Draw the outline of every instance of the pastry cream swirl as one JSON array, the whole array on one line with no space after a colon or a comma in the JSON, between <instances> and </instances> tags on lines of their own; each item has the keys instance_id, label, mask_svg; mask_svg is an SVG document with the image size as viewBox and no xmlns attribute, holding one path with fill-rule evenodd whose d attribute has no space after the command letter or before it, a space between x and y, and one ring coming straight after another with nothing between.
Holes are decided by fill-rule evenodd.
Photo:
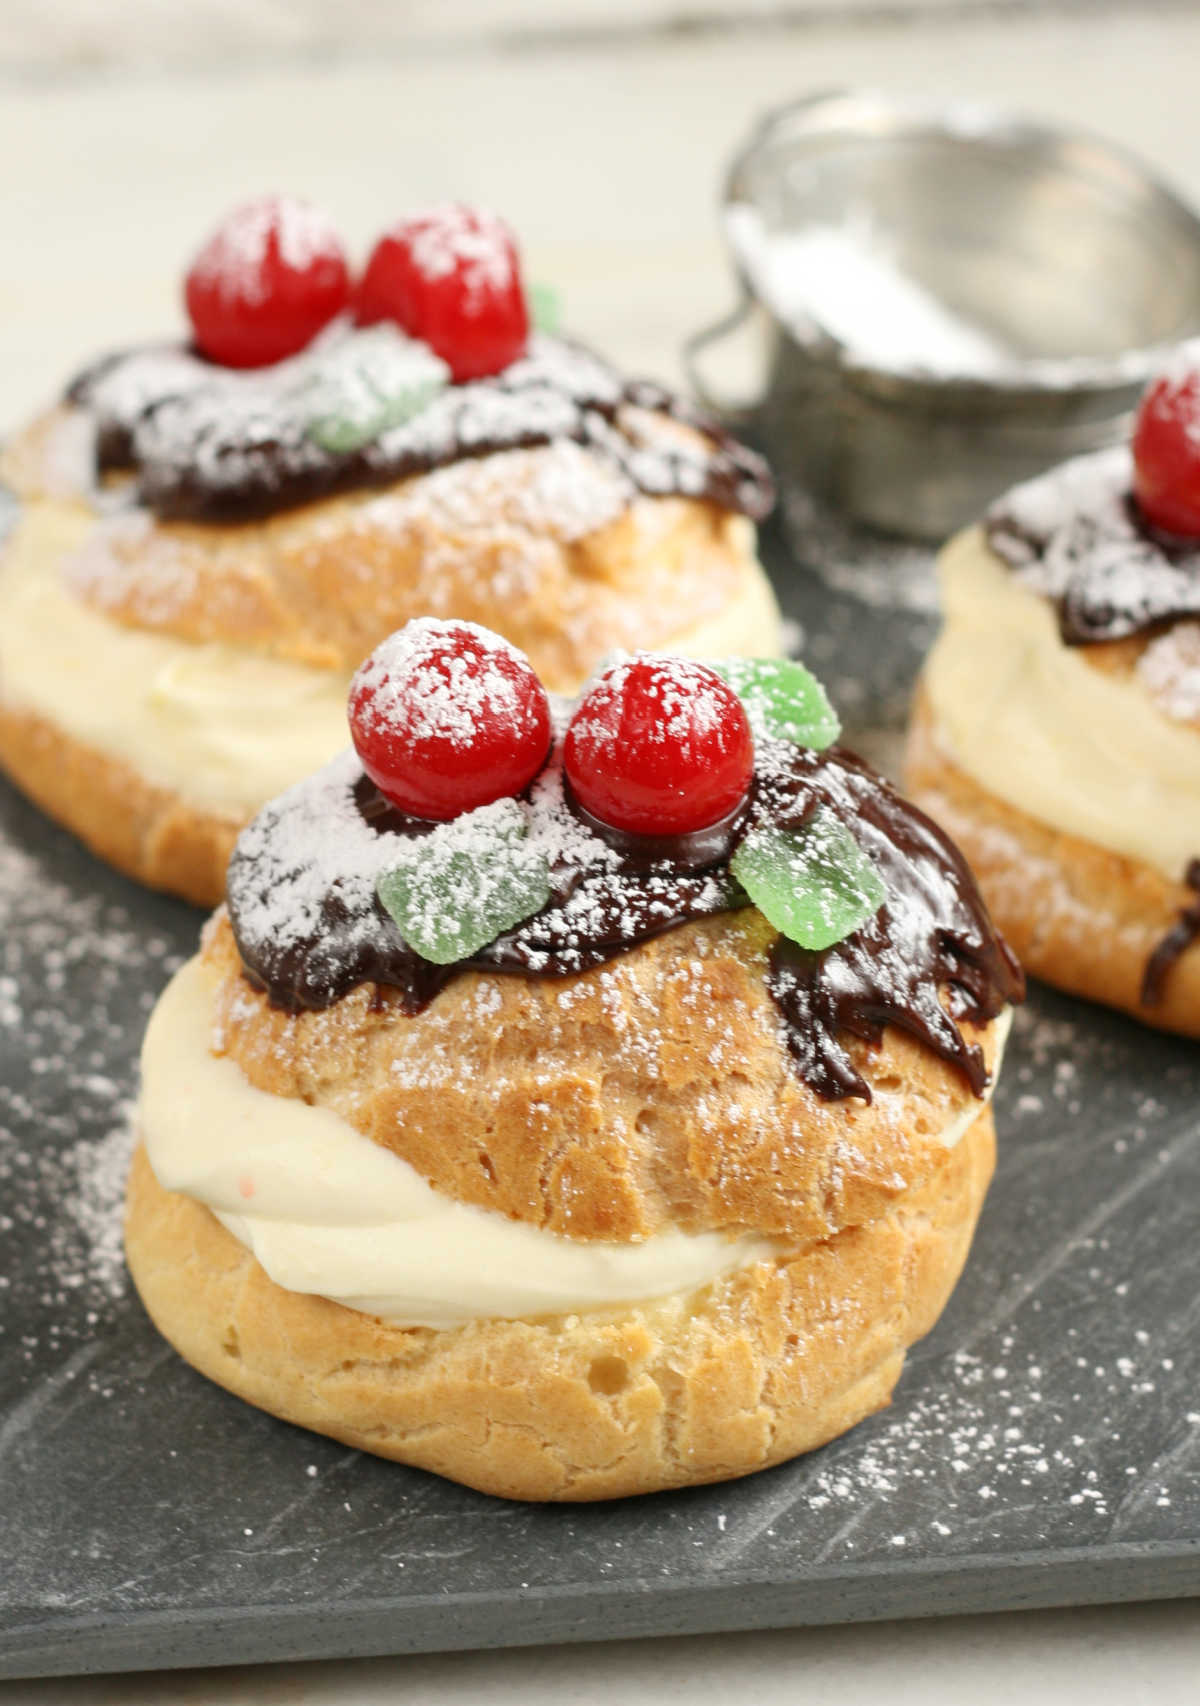
<instances>
[{"instance_id":1,"label":"pastry cream swirl","mask_svg":"<svg viewBox=\"0 0 1200 1706\"><path fill-rule=\"evenodd\" d=\"M940 742L954 762L985 789L1051 827L1144 862L1176 881L1200 849L1200 734L1160 712L1140 682L1101 671L1088 662L1082 649L1063 645L1052 603L1029 587L989 549L981 529L973 528L951 540L939 561L945 626L926 663L924 681Z\"/></svg>"},{"instance_id":2,"label":"pastry cream swirl","mask_svg":"<svg viewBox=\"0 0 1200 1706\"><path fill-rule=\"evenodd\" d=\"M332 1109L266 1093L251 1084L234 1061L213 1055L209 1047L215 974L197 957L176 973L151 1018L143 1050L140 1124L149 1159L162 1186L202 1201L254 1255L273 1282L293 1291L317 1294L402 1325L445 1328L485 1318L557 1315L696 1290L734 1268L778 1257L786 1246L764 1236L666 1231L635 1245L572 1240L436 1192L405 1160L367 1139ZM981 1105L972 1102L941 1136L947 1148L955 1144L974 1120ZM1001 1020L993 1079L998 1070L1007 1014Z\"/></svg>"}]
</instances>

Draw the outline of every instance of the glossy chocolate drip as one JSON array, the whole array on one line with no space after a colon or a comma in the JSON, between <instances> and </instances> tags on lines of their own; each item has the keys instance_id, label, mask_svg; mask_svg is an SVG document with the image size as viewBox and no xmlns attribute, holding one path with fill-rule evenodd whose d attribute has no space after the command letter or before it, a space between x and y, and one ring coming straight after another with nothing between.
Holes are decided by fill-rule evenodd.
<instances>
[{"instance_id":1,"label":"glossy chocolate drip","mask_svg":"<svg viewBox=\"0 0 1200 1706\"><path fill-rule=\"evenodd\" d=\"M1145 968L1140 994L1141 1003L1149 1008L1161 1003L1170 972L1185 952L1200 939L1200 857L1190 862L1184 878L1185 883L1196 892L1197 900L1181 911L1178 919L1152 953Z\"/></svg>"},{"instance_id":2,"label":"glossy chocolate drip","mask_svg":"<svg viewBox=\"0 0 1200 1706\"><path fill-rule=\"evenodd\" d=\"M1050 594L1057 606L1060 633L1065 645L1080 646L1113 641L1153 631L1175 621L1200 616L1200 541L1184 540L1161 532L1146 521L1129 491L1107 492L1092 513L1076 513L1052 528L1034 526L1004 499L990 513L986 526L989 544L1013 568L1032 571L1037 586L1041 567L1049 568Z\"/></svg>"},{"instance_id":3,"label":"glossy chocolate drip","mask_svg":"<svg viewBox=\"0 0 1200 1706\"><path fill-rule=\"evenodd\" d=\"M847 1035L875 1045L889 1023L906 1031L961 1069L977 1096L983 1092L988 1076L980 1048L965 1041L958 1022L985 1023L1024 994L1024 978L1016 959L991 924L974 879L960 853L930 819L898 795L856 756L836 748L828 765L817 754L797 753L798 764L807 767L812 800L831 808L871 858L888 891L884 905L864 926L826 951L809 951L780 936L771 951L767 984L787 1022L788 1043L804 1080L826 1099L871 1095L843 1044ZM794 828L810 808L803 799L798 809L781 798L774 820ZM947 991L949 1012L938 997Z\"/></svg>"},{"instance_id":4,"label":"glossy chocolate drip","mask_svg":"<svg viewBox=\"0 0 1200 1706\"><path fill-rule=\"evenodd\" d=\"M309 435L297 362L319 363L319 349L274 368L245 373L216 366L183 347L136 349L95 362L67 390L68 401L91 412L97 427L97 472L133 472L138 500L163 518L222 524L256 519L342 491L383 486L468 458L567 440L583 445L620 470L634 488L650 495L685 495L762 520L774 504L773 486L765 463L713 420L657 385L620 379L612 369L579 346L544 338L535 340L527 355L496 376L444 390L408 423L387 429L354 450L332 450ZM639 412L665 415L704 434L707 445L679 445L637 419Z\"/></svg>"},{"instance_id":5,"label":"glossy chocolate drip","mask_svg":"<svg viewBox=\"0 0 1200 1706\"><path fill-rule=\"evenodd\" d=\"M771 952L766 982L783 1020L791 1053L804 1080L826 1099L871 1094L844 1047L847 1035L875 1043L887 1023L905 1029L963 1072L977 1095L987 1083L983 1056L961 1035L960 1022L986 1023L1024 992L1020 969L992 927L968 867L939 830L852 754L837 748L822 754L774 742L761 755L758 777L747 809L725 827L725 847L707 868L684 868L697 849L657 838L652 849L608 845L594 863L560 859L551 869L551 898L541 911L456 966L434 967L409 949L370 885L360 879L350 898L336 875L306 882L302 927L282 930L269 924L271 893L291 878L271 811L291 812L301 824L308 801L295 793L265 811L238 844L229 872L229 912L247 976L276 1005L291 1011L329 1007L360 983L373 982L397 991L404 1011L417 1012L457 973L466 969L559 978L593 968L676 926L749 904L727 863L736 844L758 822L797 827L821 804L853 830L884 879L889 898L868 925L828 950L812 954L780 940ZM361 778L350 785L351 809L360 828L406 837L429 830L393 812ZM938 997L948 991L949 1012Z\"/></svg>"},{"instance_id":6,"label":"glossy chocolate drip","mask_svg":"<svg viewBox=\"0 0 1200 1706\"><path fill-rule=\"evenodd\" d=\"M724 817L701 830L669 834L642 834L618 829L597 819L578 802L564 777L563 787L565 800L575 817L602 841L620 855L626 874L633 875L669 868L676 872L702 871L728 861L741 839L752 809L752 800L749 795Z\"/></svg>"}]
</instances>

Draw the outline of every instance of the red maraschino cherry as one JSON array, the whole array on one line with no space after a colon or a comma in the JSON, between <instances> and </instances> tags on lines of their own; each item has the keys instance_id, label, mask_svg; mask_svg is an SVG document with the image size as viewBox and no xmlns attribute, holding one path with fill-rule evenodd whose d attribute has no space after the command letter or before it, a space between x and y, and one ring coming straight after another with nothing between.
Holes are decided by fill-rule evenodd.
<instances>
[{"instance_id":1,"label":"red maraschino cherry","mask_svg":"<svg viewBox=\"0 0 1200 1706\"><path fill-rule=\"evenodd\" d=\"M452 203L402 218L380 238L371 255L357 293L356 318L363 325L389 319L413 337L426 343L448 364L456 383L496 374L523 354L528 339L529 321L515 241L508 227L494 214Z\"/></svg>"},{"instance_id":2,"label":"red maraschino cherry","mask_svg":"<svg viewBox=\"0 0 1200 1706\"><path fill-rule=\"evenodd\" d=\"M730 686L712 669L686 659L647 655L622 662L607 670L585 693L569 725L564 744L564 768L570 787L581 805L596 818L618 830L644 834L683 834L707 828L732 812L747 794L754 766L753 738L744 707Z\"/></svg>"},{"instance_id":3,"label":"red maraschino cherry","mask_svg":"<svg viewBox=\"0 0 1200 1706\"><path fill-rule=\"evenodd\" d=\"M390 802L414 817L443 821L523 790L547 759L552 734L547 694L523 654L494 633L470 623L421 618L410 622L378 646L356 673L349 693L349 720L353 742L366 773Z\"/></svg>"},{"instance_id":4,"label":"red maraschino cherry","mask_svg":"<svg viewBox=\"0 0 1200 1706\"><path fill-rule=\"evenodd\" d=\"M333 225L322 212L290 196L267 196L243 205L228 215L197 255L186 277L185 297L197 347L212 360L237 369L270 365L302 350L324 326L347 306L351 289L346 259Z\"/></svg>"},{"instance_id":5,"label":"red maraschino cherry","mask_svg":"<svg viewBox=\"0 0 1200 1706\"><path fill-rule=\"evenodd\" d=\"M1184 365L1165 374L1151 384L1140 404L1133 439L1134 493L1142 513L1155 527L1184 538L1200 538L1200 353L1191 365Z\"/></svg>"}]
</instances>

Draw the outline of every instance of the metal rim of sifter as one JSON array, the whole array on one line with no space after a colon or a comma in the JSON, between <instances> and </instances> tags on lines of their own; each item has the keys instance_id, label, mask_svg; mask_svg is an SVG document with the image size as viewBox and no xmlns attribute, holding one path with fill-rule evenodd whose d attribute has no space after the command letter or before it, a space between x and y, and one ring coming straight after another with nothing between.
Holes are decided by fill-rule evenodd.
<instances>
[{"instance_id":1,"label":"metal rim of sifter","mask_svg":"<svg viewBox=\"0 0 1200 1706\"><path fill-rule=\"evenodd\" d=\"M764 153L790 143L798 146L835 137L942 136L951 140L980 141L1038 153L1047 162L1069 172L1107 181L1130 204L1141 204L1200 247L1200 216L1130 150L1087 131L1069 131L983 103L928 104L867 90L829 89L796 98L765 112L733 155L724 177L720 207L758 203L751 184ZM984 375L925 372L913 367L891 368L865 362L835 335L813 321L807 330L791 320L785 324L755 290L744 261L726 236L741 291L739 302L717 321L690 335L682 345L682 358L690 383L704 404L719 414L747 419L754 410L750 400L724 398L711 388L700 365L704 354L742 329L755 312L767 315L781 331L817 360L838 371L853 388L893 395L901 391L932 404L986 397L1018 405L1023 398L1051 401L1055 395L1090 393L1120 397L1143 385L1190 336L1200 336L1200 299L1191 331L1133 346L1115 355L1018 356Z\"/></svg>"}]
</instances>

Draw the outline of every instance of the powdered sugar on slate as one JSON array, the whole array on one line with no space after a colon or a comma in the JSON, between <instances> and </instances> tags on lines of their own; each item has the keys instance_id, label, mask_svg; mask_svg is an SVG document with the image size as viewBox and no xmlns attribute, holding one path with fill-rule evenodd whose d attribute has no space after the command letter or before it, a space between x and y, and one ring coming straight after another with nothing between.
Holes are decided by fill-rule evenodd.
<instances>
[{"instance_id":1,"label":"powdered sugar on slate","mask_svg":"<svg viewBox=\"0 0 1200 1706\"><path fill-rule=\"evenodd\" d=\"M870 607L933 618L939 607L933 550L928 546L864 534L802 488L791 485L783 494L784 515L795 556L807 569L811 569L830 590ZM852 675L839 687L838 700L849 702L854 691L861 692L861 681ZM788 643L786 651L797 656L799 647Z\"/></svg>"},{"instance_id":2,"label":"powdered sugar on slate","mask_svg":"<svg viewBox=\"0 0 1200 1706\"><path fill-rule=\"evenodd\" d=\"M0 1299L22 1295L48 1325L50 1338L86 1330L89 1320L127 1289L120 1232L125 1178L134 1139L130 1116L134 1070L130 1042L177 958L170 941L94 891L63 885L29 852L0 833L0 1090ZM26 1245L25 1260L16 1266L1 1253L11 1238Z\"/></svg>"}]
</instances>

